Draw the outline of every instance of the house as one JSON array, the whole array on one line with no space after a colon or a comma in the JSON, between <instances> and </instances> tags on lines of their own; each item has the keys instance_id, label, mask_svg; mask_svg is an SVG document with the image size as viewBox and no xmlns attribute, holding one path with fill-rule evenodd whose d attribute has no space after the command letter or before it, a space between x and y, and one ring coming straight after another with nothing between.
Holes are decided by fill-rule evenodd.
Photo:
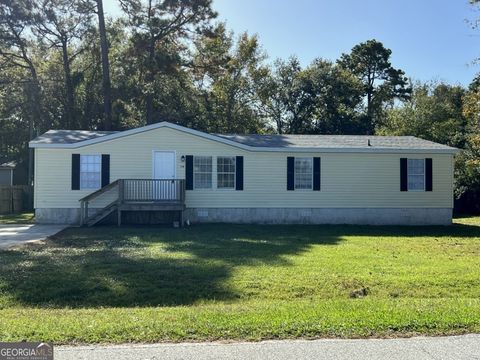
<instances>
[{"instance_id":1,"label":"house","mask_svg":"<svg viewBox=\"0 0 480 360\"><path fill-rule=\"evenodd\" d=\"M11 186L13 185L14 173L16 167L16 163L13 161L9 162L7 162L0 164L0 185L7 185Z\"/></svg>"},{"instance_id":2,"label":"house","mask_svg":"<svg viewBox=\"0 0 480 360\"><path fill-rule=\"evenodd\" d=\"M148 211L177 211L183 218L179 221L204 222L260 223L422 224L451 224L453 197L453 160L458 149L413 137L376 136L278 135L223 135L209 134L166 122L162 122L143 127L117 132L51 130L31 141L29 146L35 149L34 205L38 223L81 223L91 225L111 214L116 214L120 224L123 212Z\"/></svg>"}]
</instances>

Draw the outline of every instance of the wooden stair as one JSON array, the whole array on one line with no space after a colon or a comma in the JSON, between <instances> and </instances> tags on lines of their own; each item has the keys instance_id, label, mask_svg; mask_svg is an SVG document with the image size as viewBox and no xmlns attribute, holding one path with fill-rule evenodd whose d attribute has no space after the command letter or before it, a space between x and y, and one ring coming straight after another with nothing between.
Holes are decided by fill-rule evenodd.
<instances>
[{"instance_id":1,"label":"wooden stair","mask_svg":"<svg viewBox=\"0 0 480 360\"><path fill-rule=\"evenodd\" d=\"M85 220L85 225L89 227L90 227L98 223L109 215L114 212L118 210L118 205L116 201L103 208L99 211Z\"/></svg>"}]
</instances>

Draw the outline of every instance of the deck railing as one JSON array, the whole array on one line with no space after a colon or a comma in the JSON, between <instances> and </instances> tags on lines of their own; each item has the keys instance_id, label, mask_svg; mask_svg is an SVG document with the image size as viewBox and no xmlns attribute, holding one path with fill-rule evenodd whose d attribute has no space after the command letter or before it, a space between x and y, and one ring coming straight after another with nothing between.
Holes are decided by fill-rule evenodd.
<instances>
[{"instance_id":1,"label":"deck railing","mask_svg":"<svg viewBox=\"0 0 480 360\"><path fill-rule=\"evenodd\" d=\"M185 200L185 183L183 179L123 179L123 202L178 202L183 203Z\"/></svg>"}]
</instances>

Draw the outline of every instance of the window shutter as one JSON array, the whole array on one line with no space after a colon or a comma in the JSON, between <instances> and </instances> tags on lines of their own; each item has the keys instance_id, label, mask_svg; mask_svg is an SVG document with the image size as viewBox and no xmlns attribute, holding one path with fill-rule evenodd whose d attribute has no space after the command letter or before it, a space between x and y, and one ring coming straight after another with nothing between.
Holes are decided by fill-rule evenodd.
<instances>
[{"instance_id":1,"label":"window shutter","mask_svg":"<svg viewBox=\"0 0 480 360\"><path fill-rule=\"evenodd\" d=\"M191 155L187 155L186 158L186 179L185 186L186 190L193 190L193 156Z\"/></svg>"},{"instance_id":2,"label":"window shutter","mask_svg":"<svg viewBox=\"0 0 480 360\"><path fill-rule=\"evenodd\" d=\"M71 189L74 190L79 190L80 188L80 154L72 154L71 171Z\"/></svg>"},{"instance_id":3,"label":"window shutter","mask_svg":"<svg viewBox=\"0 0 480 360\"><path fill-rule=\"evenodd\" d=\"M295 173L295 169L294 171L295 165L295 158L293 157L287 157L287 190L289 191L294 190L295 184L294 185L295 179L294 181Z\"/></svg>"},{"instance_id":4,"label":"window shutter","mask_svg":"<svg viewBox=\"0 0 480 360\"><path fill-rule=\"evenodd\" d=\"M235 189L240 191L243 190L244 186L244 160L243 156L236 156L236 176Z\"/></svg>"},{"instance_id":5,"label":"window shutter","mask_svg":"<svg viewBox=\"0 0 480 360\"><path fill-rule=\"evenodd\" d=\"M400 191L408 191L408 163L407 158L401 158L400 161Z\"/></svg>"},{"instance_id":6,"label":"window shutter","mask_svg":"<svg viewBox=\"0 0 480 360\"><path fill-rule=\"evenodd\" d=\"M321 187L321 158L319 157L314 157L313 160L313 190L316 191L320 191Z\"/></svg>"},{"instance_id":7,"label":"window shutter","mask_svg":"<svg viewBox=\"0 0 480 360\"><path fill-rule=\"evenodd\" d=\"M433 189L433 169L432 158L426 158L425 161L425 191L432 191Z\"/></svg>"},{"instance_id":8,"label":"window shutter","mask_svg":"<svg viewBox=\"0 0 480 360\"><path fill-rule=\"evenodd\" d=\"M110 182L110 155L108 154L102 154L101 165L101 187L103 187L107 186Z\"/></svg>"}]
</instances>

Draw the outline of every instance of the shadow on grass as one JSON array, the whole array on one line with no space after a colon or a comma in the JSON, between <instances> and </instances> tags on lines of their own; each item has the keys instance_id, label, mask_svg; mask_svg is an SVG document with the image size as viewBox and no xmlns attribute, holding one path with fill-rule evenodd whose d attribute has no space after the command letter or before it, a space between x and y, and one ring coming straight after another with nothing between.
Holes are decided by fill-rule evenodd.
<instances>
[{"instance_id":1,"label":"shadow on grass","mask_svg":"<svg viewBox=\"0 0 480 360\"><path fill-rule=\"evenodd\" d=\"M12 250L0 251L0 306L2 306L2 294L7 294L11 300L3 306L15 305L50 307L100 307L165 306L188 305L201 300L234 300L240 295L228 286L228 280L234 267L243 264L253 265L258 264L289 265L282 255L300 254L314 244L333 245L340 241L337 237L321 236L311 227L282 227L219 225L195 226L183 229L176 229L157 227L130 227L122 228L108 227L68 229L41 245L33 244Z\"/></svg>"},{"instance_id":2,"label":"shadow on grass","mask_svg":"<svg viewBox=\"0 0 480 360\"><path fill-rule=\"evenodd\" d=\"M156 227L126 227L70 228L41 245L30 245L14 250L0 251L0 307L16 305L50 307L97 307L170 306L187 305L204 300L233 300L241 296L227 284L235 267L243 265L254 266L258 265L289 266L284 255L294 255L307 251L312 245L335 246L346 236L387 237L480 237L480 227L459 224L449 227L296 226L264 226L213 224L180 229Z\"/></svg>"}]
</instances>

